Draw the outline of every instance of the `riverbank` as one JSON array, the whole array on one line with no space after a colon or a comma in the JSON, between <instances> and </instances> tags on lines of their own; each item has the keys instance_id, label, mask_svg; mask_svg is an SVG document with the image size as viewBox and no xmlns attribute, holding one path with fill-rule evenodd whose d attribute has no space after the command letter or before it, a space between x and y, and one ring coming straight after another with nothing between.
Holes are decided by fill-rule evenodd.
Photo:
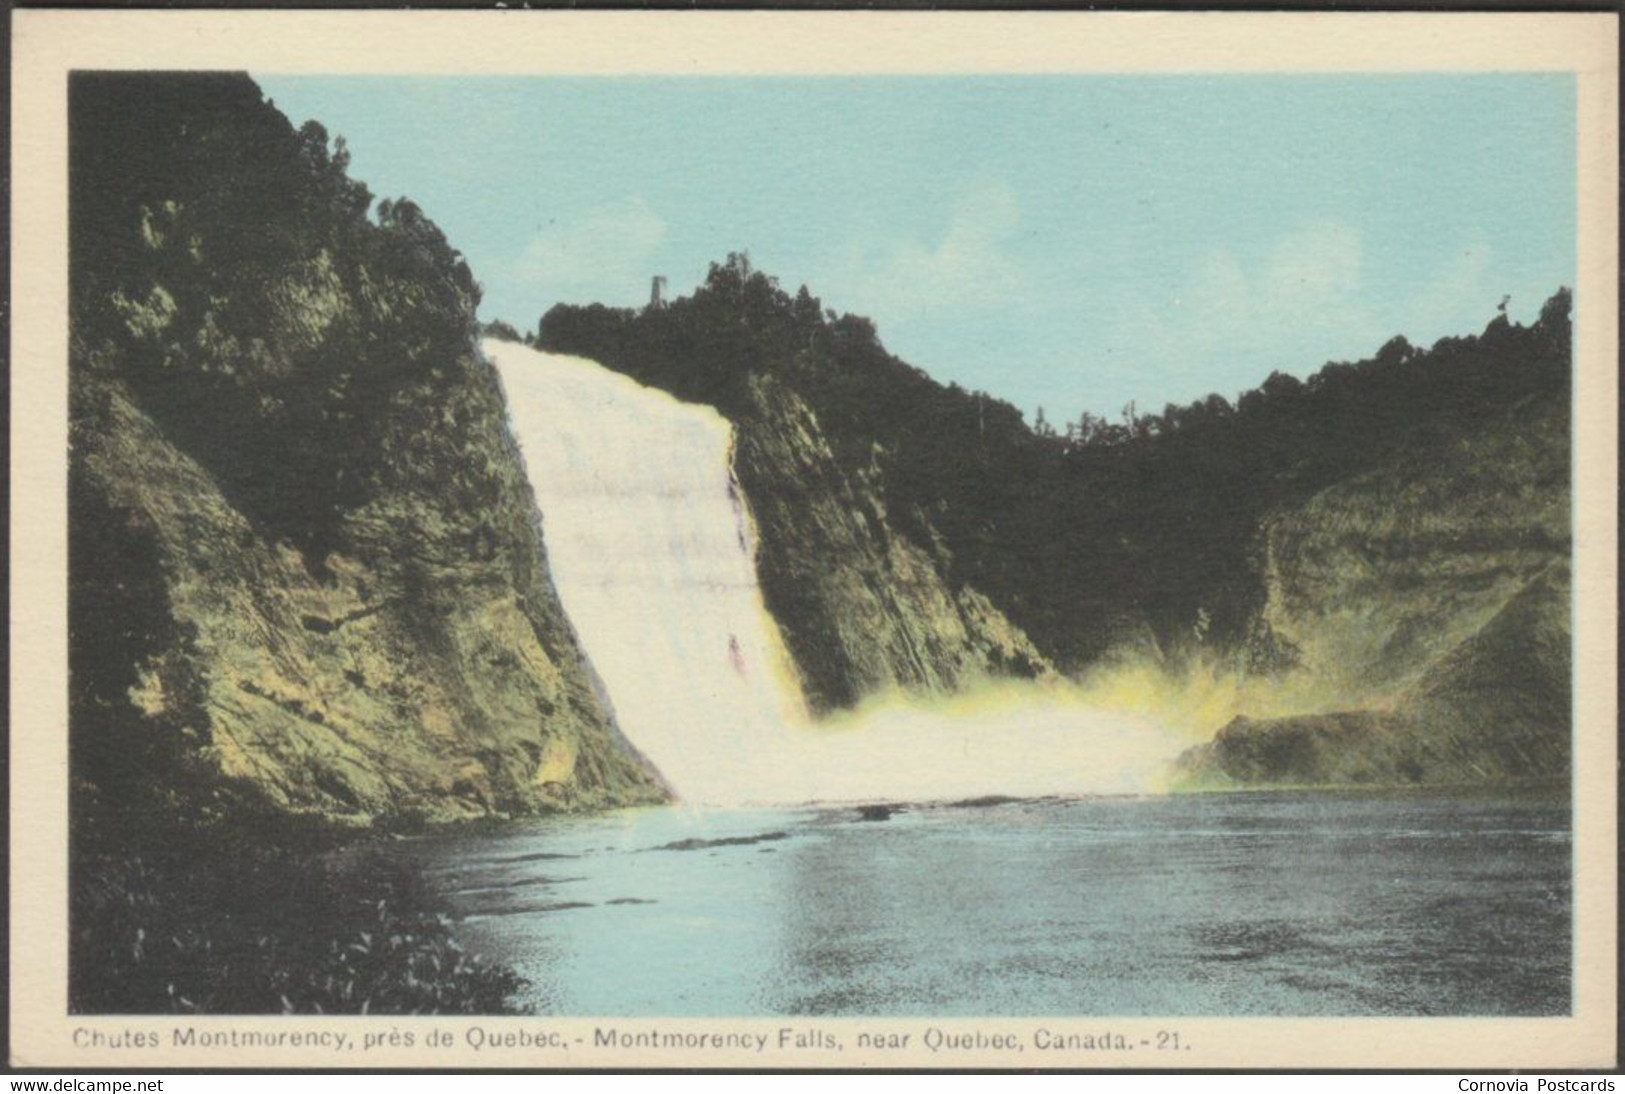
<instances>
[{"instance_id":1,"label":"riverbank","mask_svg":"<svg viewBox=\"0 0 1625 1094\"><path fill-rule=\"evenodd\" d=\"M455 938L446 902L425 885L414 864L387 855L389 835L291 820L252 832L174 831L121 846L104 839L76 848L72 867L69 1007L78 1014L228 1013L233 1014L509 1014L525 1012L511 1000L525 983L513 970L465 951Z\"/></svg>"}]
</instances>

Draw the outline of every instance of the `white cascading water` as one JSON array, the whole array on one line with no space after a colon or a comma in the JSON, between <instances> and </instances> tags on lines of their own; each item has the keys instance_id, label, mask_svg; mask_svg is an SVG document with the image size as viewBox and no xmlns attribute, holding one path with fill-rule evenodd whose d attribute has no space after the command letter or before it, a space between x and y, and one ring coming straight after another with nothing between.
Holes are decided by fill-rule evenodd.
<instances>
[{"instance_id":1,"label":"white cascading water","mask_svg":"<svg viewBox=\"0 0 1625 1094\"><path fill-rule=\"evenodd\" d=\"M689 804L725 805L868 800L935 800L976 795L1139 791L1150 788L1182 743L1143 721L1086 709L1065 688L1011 687L954 703L892 703L818 727L808 721L786 649L755 580L755 529L731 468L732 426L716 410L678 400L583 358L543 353L506 341L486 340L482 347L500 373L514 429L540 509L552 576L568 616L608 693L621 729Z\"/></svg>"}]
</instances>

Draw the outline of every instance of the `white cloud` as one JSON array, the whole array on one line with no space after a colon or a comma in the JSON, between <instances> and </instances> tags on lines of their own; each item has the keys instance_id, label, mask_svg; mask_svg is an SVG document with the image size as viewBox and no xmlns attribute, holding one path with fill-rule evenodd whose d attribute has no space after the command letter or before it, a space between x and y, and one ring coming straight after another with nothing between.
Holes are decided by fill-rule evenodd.
<instances>
[{"instance_id":1,"label":"white cloud","mask_svg":"<svg viewBox=\"0 0 1625 1094\"><path fill-rule=\"evenodd\" d=\"M1476 239L1451 255L1433 275L1417 302L1415 311L1420 320L1419 328L1429 333L1456 333L1450 328L1462 313L1487 312L1496 301L1494 290L1486 283L1493 255L1491 246L1486 240Z\"/></svg>"},{"instance_id":2,"label":"white cloud","mask_svg":"<svg viewBox=\"0 0 1625 1094\"><path fill-rule=\"evenodd\" d=\"M825 265L830 269L818 278L819 283L840 287L841 297L861 303L861 309L878 318L926 316L940 309L1000 305L1021 297L1030 285L1026 274L1006 250L1018 233L1022 221L1015 194L1008 184L997 183L966 192L953 202L943 231L933 240L914 238L878 242L871 238L856 239Z\"/></svg>"},{"instance_id":3,"label":"white cloud","mask_svg":"<svg viewBox=\"0 0 1625 1094\"><path fill-rule=\"evenodd\" d=\"M1277 242L1269 254L1260 282L1260 306L1265 317L1311 314L1345 305L1359 289L1363 258L1361 233L1346 224L1328 221L1311 224L1290 233Z\"/></svg>"},{"instance_id":4,"label":"white cloud","mask_svg":"<svg viewBox=\"0 0 1625 1094\"><path fill-rule=\"evenodd\" d=\"M1254 290L1240 262L1231 253L1220 251L1211 253L1199 261L1177 303L1184 314L1196 316L1206 323L1225 326L1238 326L1245 323L1252 310Z\"/></svg>"},{"instance_id":5,"label":"white cloud","mask_svg":"<svg viewBox=\"0 0 1625 1094\"><path fill-rule=\"evenodd\" d=\"M1107 342L1118 361L1144 375L1143 390L1182 401L1210 391L1254 386L1276 367L1300 374L1332 359L1369 352L1385 337L1367 298L1365 247L1361 232L1345 223L1327 219L1298 226L1280 235L1257 257L1248 262L1229 249L1212 249L1193 262L1178 291L1161 301L1148 300L1120 315Z\"/></svg>"},{"instance_id":6,"label":"white cloud","mask_svg":"<svg viewBox=\"0 0 1625 1094\"><path fill-rule=\"evenodd\" d=\"M1173 299L1173 326L1211 335L1240 334L1271 325L1343 327L1356 312L1363 264L1363 243L1359 231L1341 222L1325 221L1302 226L1278 238L1250 272L1230 251L1212 251L1197 262L1180 293Z\"/></svg>"},{"instance_id":7,"label":"white cloud","mask_svg":"<svg viewBox=\"0 0 1625 1094\"><path fill-rule=\"evenodd\" d=\"M509 270L511 281L544 298L581 303L596 301L633 300L647 290L648 280L654 272L652 260L667 236L667 224L641 196L602 206L567 222L551 221L528 244Z\"/></svg>"}]
</instances>

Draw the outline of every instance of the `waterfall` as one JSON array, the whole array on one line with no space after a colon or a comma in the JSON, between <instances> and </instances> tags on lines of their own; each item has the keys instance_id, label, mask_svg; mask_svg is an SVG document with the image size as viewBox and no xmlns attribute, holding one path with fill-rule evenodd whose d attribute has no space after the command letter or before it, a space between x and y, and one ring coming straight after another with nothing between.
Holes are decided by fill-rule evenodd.
<instances>
[{"instance_id":1,"label":"waterfall","mask_svg":"<svg viewBox=\"0 0 1625 1094\"><path fill-rule=\"evenodd\" d=\"M550 568L568 616L608 692L623 730L686 800L732 801L764 765L773 742L805 717L786 651L756 583L754 530L731 469L732 427L716 410L680 401L581 358L538 352L494 339L483 347L499 369L515 429L541 513Z\"/></svg>"},{"instance_id":2,"label":"waterfall","mask_svg":"<svg viewBox=\"0 0 1625 1094\"><path fill-rule=\"evenodd\" d=\"M482 348L500 374L516 435L540 511L552 576L567 615L609 695L620 728L687 802L709 804L772 803L1144 789L1181 744L1138 721L1084 710L1069 690L1018 685L932 704L898 699L818 727L809 724L788 653L755 579L755 535L746 500L731 472L732 426L712 408L686 403L583 358L539 352L507 341L486 340Z\"/></svg>"}]
</instances>

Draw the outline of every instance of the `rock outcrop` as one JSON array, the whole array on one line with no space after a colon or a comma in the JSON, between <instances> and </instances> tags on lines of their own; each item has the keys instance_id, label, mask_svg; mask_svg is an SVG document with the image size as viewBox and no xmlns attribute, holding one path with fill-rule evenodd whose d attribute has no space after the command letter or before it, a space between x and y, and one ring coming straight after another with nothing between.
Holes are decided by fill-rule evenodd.
<instances>
[{"instance_id":1,"label":"rock outcrop","mask_svg":"<svg viewBox=\"0 0 1625 1094\"><path fill-rule=\"evenodd\" d=\"M552 588L533 499L507 428L500 387L473 341L478 287L438 231L410 202L384 202L369 219L370 194L345 175L345 155L313 124L297 133L242 75L76 75L73 86L70 657L73 765L79 804L208 815L247 795L275 809L355 822L404 817L447 819L663 800L662 781L620 736Z\"/></svg>"},{"instance_id":2,"label":"rock outcrop","mask_svg":"<svg viewBox=\"0 0 1625 1094\"><path fill-rule=\"evenodd\" d=\"M1300 675L1316 681L1327 696L1328 713L1284 718L1238 718L1181 761L1195 783L1308 784L1490 782L1563 779L1569 770L1573 724L1567 405L1554 400L1523 408L1491 429L1406 454L1390 466L1323 491L1301 506L1274 514L1263 530L1267 600L1260 619Z\"/></svg>"},{"instance_id":3,"label":"rock outcrop","mask_svg":"<svg viewBox=\"0 0 1625 1094\"><path fill-rule=\"evenodd\" d=\"M963 574L926 505L895 501L897 440L886 431L886 402L943 396L948 390L886 354L866 320L827 317L805 290L794 299L736 254L693 295L642 311L558 305L545 316L537 340L541 349L584 356L683 399L714 406L735 426L734 468L759 532L758 580L797 668L809 709L824 714L886 692L939 695L988 678L1038 678L1053 675L1054 667L1014 622ZM952 412L976 414L976 402L965 392L954 393ZM1016 413L1002 404L994 413Z\"/></svg>"},{"instance_id":4,"label":"rock outcrop","mask_svg":"<svg viewBox=\"0 0 1625 1094\"><path fill-rule=\"evenodd\" d=\"M1411 682L1475 634L1542 575L1565 567L1571 551L1567 401L1549 399L1525 405L1479 428L1401 451L1382 467L1316 493L1303 504L1276 509L1263 521L1260 622L1297 668L1351 699L1391 693Z\"/></svg>"},{"instance_id":5,"label":"rock outcrop","mask_svg":"<svg viewBox=\"0 0 1625 1094\"><path fill-rule=\"evenodd\" d=\"M499 384L474 344L479 286L436 227L408 200L373 203L319 124L294 131L245 76L81 74L72 83L71 713L76 800L226 814L233 794L328 818L467 817L662 800L662 780L622 737L553 590L532 493L509 433ZM937 695L992 678L1041 678L1151 660L1171 675L1196 662L1322 696L1309 715L1238 718L1183 761L1194 783L1489 782L1559 776L1569 764L1569 296L1561 291L1528 328L1499 317L1481 334L1419 350L1396 338L1365 363L1329 365L1306 381L1276 373L1233 405L1219 396L1115 424L1086 416L1064 434L1028 427L1011 405L934 380L887 353L870 321L827 311L805 288L793 297L735 254L692 295L644 310L554 307L537 333L541 348L586 356L681 398L714 406L734 425L733 470L759 532L758 579L814 712L834 712L887 692Z\"/></svg>"},{"instance_id":6,"label":"rock outcrop","mask_svg":"<svg viewBox=\"0 0 1625 1094\"><path fill-rule=\"evenodd\" d=\"M971 585L950 586L938 541L935 554L896 528L888 512L881 460L850 475L840 464L809 405L772 376L752 377L743 410L736 414L735 472L747 498L759 532L758 581L798 668L809 707L818 713L850 706L871 695L893 690L918 694L947 693L989 677L1039 678L1054 671L1023 633ZM916 514L915 527L929 526Z\"/></svg>"},{"instance_id":7,"label":"rock outcrop","mask_svg":"<svg viewBox=\"0 0 1625 1094\"><path fill-rule=\"evenodd\" d=\"M1477 336L1443 339L1426 351L1395 337L1366 362L1329 364L1305 381L1277 372L1233 403L1219 395L1114 423L1086 415L1065 434L1027 426L1009 404L938 382L886 353L868 320L826 312L805 287L793 297L735 254L691 295L645 311L555 306L537 334L544 347L589 356L649 384L717 407L736 424L736 468L761 530L758 577L818 710L848 706L879 690L950 691L979 676L1036 677L1059 671L1098 680L1120 670L1151 670L1171 688L1184 678L1225 678L1246 712L1184 763L1191 780L1255 783L1498 781L1559 775L1568 758L1568 630L1570 294L1559 290L1529 327L1498 316ZM1545 651L1514 665L1517 645Z\"/></svg>"}]
</instances>

